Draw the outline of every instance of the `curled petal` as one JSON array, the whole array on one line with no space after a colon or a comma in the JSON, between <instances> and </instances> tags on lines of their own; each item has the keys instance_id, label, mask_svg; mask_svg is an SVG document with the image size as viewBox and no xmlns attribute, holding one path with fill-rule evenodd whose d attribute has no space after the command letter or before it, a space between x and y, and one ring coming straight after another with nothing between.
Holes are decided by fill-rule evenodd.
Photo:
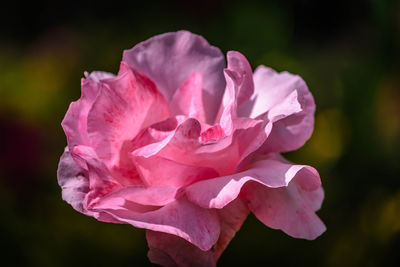
<instances>
[{"instance_id":1,"label":"curled petal","mask_svg":"<svg viewBox=\"0 0 400 267\"><path fill-rule=\"evenodd\" d=\"M62 197L67 203L71 204L73 208L80 212L84 212L83 201L86 195L89 191L89 183L87 171L81 167L74 161L69 152L67 147L60 159L57 172L58 182L62 189Z\"/></svg>"},{"instance_id":2,"label":"curled petal","mask_svg":"<svg viewBox=\"0 0 400 267\"><path fill-rule=\"evenodd\" d=\"M224 56L218 48L212 46L202 37L186 31L178 31L178 32L162 34L154 37L137 45L131 49L124 51L123 62L143 73L155 82L160 91L169 102L176 91L193 73L201 73L203 77L203 103L206 103L207 107L205 116L208 123L213 123L218 110L225 85L223 74L223 69L225 66Z\"/></svg>"},{"instance_id":3,"label":"curled petal","mask_svg":"<svg viewBox=\"0 0 400 267\"><path fill-rule=\"evenodd\" d=\"M57 172L58 182L62 190L62 198L68 203L76 210L82 213L96 218L101 221L117 223L121 223L108 214L103 212L89 211L87 208L87 197L90 192L90 186L89 175L88 171L79 166L72 157L67 147L64 152L60 159Z\"/></svg>"},{"instance_id":4,"label":"curled petal","mask_svg":"<svg viewBox=\"0 0 400 267\"><path fill-rule=\"evenodd\" d=\"M75 102L71 103L67 112L62 122L62 126L67 137L68 143L69 148L72 150L74 146L79 145L89 145L90 143L87 134L87 119L88 113L94 102L97 95L100 90L101 85L89 79L82 79L82 95L80 99Z\"/></svg>"},{"instance_id":5,"label":"curled petal","mask_svg":"<svg viewBox=\"0 0 400 267\"><path fill-rule=\"evenodd\" d=\"M234 51L229 51L227 55L228 61L228 67L224 70L224 74L226 82L226 87L219 113L218 119L226 135L230 135L234 130L234 122L237 117L237 110L239 106L247 102L253 93L254 89L254 86L251 68L246 58L238 52ZM239 112L240 114L240 107Z\"/></svg>"},{"instance_id":6,"label":"curled petal","mask_svg":"<svg viewBox=\"0 0 400 267\"><path fill-rule=\"evenodd\" d=\"M249 170L231 175L220 177L198 182L186 188L186 194L188 199L200 206L207 208L222 208L232 201L237 198L242 188L247 182L252 181L256 182L268 188L274 188L287 187L295 178L305 190L310 191L317 190L321 185L320 179L316 170L312 167L301 165L294 165L275 159L267 159L256 162Z\"/></svg>"},{"instance_id":7,"label":"curled petal","mask_svg":"<svg viewBox=\"0 0 400 267\"><path fill-rule=\"evenodd\" d=\"M87 119L88 113L94 102L98 94L101 89L100 81L104 79L111 78L115 77L115 75L109 73L103 72L93 72L89 74L86 71L85 75L86 79L82 79L81 84L81 92L82 90L81 98L75 102L72 102L62 122L62 126L67 136L69 149L70 147L71 151L75 145L89 145L90 143L87 134Z\"/></svg>"},{"instance_id":8,"label":"curled petal","mask_svg":"<svg viewBox=\"0 0 400 267\"><path fill-rule=\"evenodd\" d=\"M91 72L90 74L87 72L84 73L86 79L92 80L92 81L96 82L100 82L100 81L105 79L114 78L115 76L114 74L106 72L98 71L93 71L95 72Z\"/></svg>"},{"instance_id":9,"label":"curled petal","mask_svg":"<svg viewBox=\"0 0 400 267\"><path fill-rule=\"evenodd\" d=\"M265 153L274 152L284 152L294 150L302 146L310 137L313 129L315 105L313 98L304 81L298 76L286 72L278 73L271 69L260 65L256 70L254 74L255 92L252 101L254 102L250 117L266 117L274 123L272 130L270 135L260 150Z\"/></svg>"},{"instance_id":10,"label":"curled petal","mask_svg":"<svg viewBox=\"0 0 400 267\"><path fill-rule=\"evenodd\" d=\"M252 72L251 67L249 63L245 57L240 53L236 51L229 51L227 54L228 67L226 68L231 71L231 72L234 77L234 79L238 85L236 92L237 105L240 105L248 101L253 94L254 90L254 85Z\"/></svg>"},{"instance_id":11,"label":"curled petal","mask_svg":"<svg viewBox=\"0 0 400 267\"><path fill-rule=\"evenodd\" d=\"M279 229L291 236L297 238L302 238L312 240L318 237L326 230L325 226L315 213L316 209L319 209L324 195L321 187L312 191L305 190L297 181L294 181L286 187L276 188L269 188L253 182L248 183L243 189L242 197L247 200L248 206L258 219L268 226L274 229Z\"/></svg>"},{"instance_id":12,"label":"curled petal","mask_svg":"<svg viewBox=\"0 0 400 267\"><path fill-rule=\"evenodd\" d=\"M314 239L325 231L325 227L318 217L315 215L315 211L319 209L323 199L323 193L319 176L315 169L308 166L298 165L294 165L284 162L280 157L276 158L258 161L252 168L244 172L228 176L216 178L199 182L187 187L186 192L188 199L203 207L212 208L221 208L236 199L239 195L246 200L251 211L264 223L268 226L275 229L280 229L292 236L297 238Z\"/></svg>"},{"instance_id":13,"label":"curled petal","mask_svg":"<svg viewBox=\"0 0 400 267\"><path fill-rule=\"evenodd\" d=\"M209 250L217 241L220 231L220 227L216 210L204 209L188 201L185 197L182 197L162 207L142 213L137 209L138 205L132 205L132 202L126 200L117 207L114 204L108 207L103 204L100 210L106 212L121 222L128 223L136 227L156 231L172 234L183 238L203 250Z\"/></svg>"}]
</instances>

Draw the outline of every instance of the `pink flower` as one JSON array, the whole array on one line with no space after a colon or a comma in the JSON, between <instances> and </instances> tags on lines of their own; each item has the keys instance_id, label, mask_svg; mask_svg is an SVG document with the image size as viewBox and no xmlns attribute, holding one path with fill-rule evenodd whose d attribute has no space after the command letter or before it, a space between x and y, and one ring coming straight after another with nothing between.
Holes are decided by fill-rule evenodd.
<instances>
[{"instance_id":1,"label":"pink flower","mask_svg":"<svg viewBox=\"0 0 400 267\"><path fill-rule=\"evenodd\" d=\"M82 97L71 104L62 123L69 144L60 160L57 178L63 191L63 199L80 212L105 222L124 223L147 229L148 255L152 262L167 266L214 266L219 257L241 226L250 211L268 227L279 229L295 238L314 239L325 231L325 227L315 213L320 207L324 196L318 172L313 167L289 164L279 153L294 150L302 146L312 133L315 107L314 101L304 81L299 77L286 72L278 73L268 67L260 66L253 72L245 57L238 52L228 51L226 67L224 57L218 48L211 46L200 36L184 31L156 36L124 52L118 75L101 72L86 73L82 81Z\"/></svg>"}]
</instances>

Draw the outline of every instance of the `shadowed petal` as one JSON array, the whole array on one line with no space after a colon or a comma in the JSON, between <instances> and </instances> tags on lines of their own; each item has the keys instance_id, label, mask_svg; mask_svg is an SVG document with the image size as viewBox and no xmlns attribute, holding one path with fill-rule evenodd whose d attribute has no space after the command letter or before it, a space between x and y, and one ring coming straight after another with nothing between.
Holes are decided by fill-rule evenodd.
<instances>
[{"instance_id":1,"label":"shadowed petal","mask_svg":"<svg viewBox=\"0 0 400 267\"><path fill-rule=\"evenodd\" d=\"M203 251L187 241L177 236L169 234L147 230L146 233L146 237L149 248L148 256L151 262L167 267L212 267L216 265L212 252L208 251Z\"/></svg>"},{"instance_id":2,"label":"shadowed petal","mask_svg":"<svg viewBox=\"0 0 400 267\"><path fill-rule=\"evenodd\" d=\"M321 187L313 191L304 190L296 181L294 181L286 187L278 188L269 188L257 183L253 182L248 183L243 189L242 197L246 200L250 209L258 219L268 226L274 229L279 229L291 236L297 238L302 238L312 240L318 237L326 230L325 226L315 213L316 209L320 207L324 195Z\"/></svg>"},{"instance_id":3,"label":"shadowed petal","mask_svg":"<svg viewBox=\"0 0 400 267\"><path fill-rule=\"evenodd\" d=\"M136 227L172 234L185 239L203 250L209 250L217 241L220 231L220 226L218 220L218 216L215 210L204 209L188 201L184 196L156 210L141 213L137 211L137 205L131 206L132 202L127 200L122 203L117 207L114 204L109 207L102 205L101 210L108 213L118 220L122 222L128 223Z\"/></svg>"},{"instance_id":4,"label":"shadowed petal","mask_svg":"<svg viewBox=\"0 0 400 267\"><path fill-rule=\"evenodd\" d=\"M173 235L151 231L146 231L146 236L149 247L148 258L154 263L164 266L196 266L203 267L215 266L217 261L247 217L249 210L241 199L237 199L222 209L217 211L219 220L221 227L221 232L217 242L209 251L202 251L197 247L183 239Z\"/></svg>"},{"instance_id":5,"label":"shadowed petal","mask_svg":"<svg viewBox=\"0 0 400 267\"><path fill-rule=\"evenodd\" d=\"M213 249L214 257L217 261L221 255L235 235L238 230L239 230L246 219L249 213L249 209L247 207L241 199L236 199L218 211L218 214L221 226L221 232L218 240Z\"/></svg>"}]
</instances>

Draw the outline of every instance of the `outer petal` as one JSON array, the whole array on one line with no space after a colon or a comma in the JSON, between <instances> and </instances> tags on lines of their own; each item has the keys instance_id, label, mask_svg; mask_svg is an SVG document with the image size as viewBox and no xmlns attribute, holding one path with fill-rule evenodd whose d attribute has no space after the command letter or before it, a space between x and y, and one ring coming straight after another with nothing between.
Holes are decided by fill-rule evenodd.
<instances>
[{"instance_id":1,"label":"outer petal","mask_svg":"<svg viewBox=\"0 0 400 267\"><path fill-rule=\"evenodd\" d=\"M104 79L114 78L115 76L116 75L106 72L99 71L95 71L90 73L86 72L84 74L87 80L88 79L97 82L99 82Z\"/></svg>"},{"instance_id":2,"label":"outer petal","mask_svg":"<svg viewBox=\"0 0 400 267\"><path fill-rule=\"evenodd\" d=\"M70 204L76 210L83 213L84 212L84 208L82 203L86 195L89 191L89 183L87 171L81 167L74 161L69 152L68 148L66 148L62 156L61 156L57 171L58 181L59 184L62 189L62 196L65 201Z\"/></svg>"},{"instance_id":3,"label":"outer petal","mask_svg":"<svg viewBox=\"0 0 400 267\"><path fill-rule=\"evenodd\" d=\"M247 182L252 181L256 182L268 188L274 188L287 187L294 179L298 181L297 183L301 185L304 190L311 191L317 190L321 185L320 179L316 170L312 167L301 165L294 165L275 159L267 159L256 162L249 170L231 175L216 178L198 182L186 188L186 194L188 199L201 206L207 208L221 208L237 198L242 188Z\"/></svg>"},{"instance_id":4,"label":"outer petal","mask_svg":"<svg viewBox=\"0 0 400 267\"><path fill-rule=\"evenodd\" d=\"M302 238L312 240L316 238L326 230L325 226L315 213L315 210L320 207L323 197L323 192L322 188L312 191L305 190L297 181L294 181L286 187L278 188L269 188L253 182L248 183L243 189L242 197L247 201L250 209L258 219L268 226L275 229L280 229L289 235L296 238Z\"/></svg>"},{"instance_id":5,"label":"outer petal","mask_svg":"<svg viewBox=\"0 0 400 267\"><path fill-rule=\"evenodd\" d=\"M113 78L116 76L112 74L104 72L94 72L90 73L85 72L85 77L87 78L81 80L81 98L75 102L72 102L62 122L62 126L67 137L68 142L68 146L71 151L73 150L74 146L81 145L90 145L90 141L87 134L87 120L88 114L94 102L102 87L100 82L104 79ZM85 164L79 158L72 155L78 163L84 168Z\"/></svg>"},{"instance_id":6,"label":"outer petal","mask_svg":"<svg viewBox=\"0 0 400 267\"><path fill-rule=\"evenodd\" d=\"M185 240L176 236L158 232L151 231L147 231L146 235L149 247L148 258L154 263L164 266L205 266L203 267L215 266L217 261L229 243L241 226L247 217L249 210L242 200L237 199L222 209L218 210L218 214L221 230L217 243L209 251L203 251Z\"/></svg>"},{"instance_id":7,"label":"outer petal","mask_svg":"<svg viewBox=\"0 0 400 267\"><path fill-rule=\"evenodd\" d=\"M222 253L226 248L237 232L241 227L247 217L249 213L249 209L246 206L241 199L236 199L230 203L222 209L218 210L218 213L221 225L221 232L218 241L215 245L212 250L213 250L215 260L218 260Z\"/></svg>"},{"instance_id":8,"label":"outer petal","mask_svg":"<svg viewBox=\"0 0 400 267\"><path fill-rule=\"evenodd\" d=\"M118 220L122 222L128 223L136 227L172 234L185 239L203 250L209 250L217 241L220 231L220 227L216 210L204 209L188 201L184 196L156 210L141 213L137 211L137 205L132 205L132 201L126 201L117 208L114 204L110 206L102 205L100 210L108 213Z\"/></svg>"},{"instance_id":9,"label":"outer petal","mask_svg":"<svg viewBox=\"0 0 400 267\"><path fill-rule=\"evenodd\" d=\"M92 107L88 115L88 123L87 127L88 133L92 146L101 160L105 163L110 170L121 176L120 178L121 184L130 185L129 179L135 176L135 171L129 158L128 153L133 147L132 141L142 129L169 117L169 109L164 99L158 92L153 83L147 78L141 74L132 70L122 63L119 75L114 79L103 80L103 87Z\"/></svg>"},{"instance_id":10,"label":"outer petal","mask_svg":"<svg viewBox=\"0 0 400 267\"><path fill-rule=\"evenodd\" d=\"M81 84L82 90L82 94L81 98L77 101L71 103L67 112L62 122L62 126L67 137L69 149L73 149L74 145L88 145L90 142L87 136L87 116L89 111L92 106L95 99L97 95L100 90L100 84L93 81L89 79L82 79Z\"/></svg>"},{"instance_id":11,"label":"outer petal","mask_svg":"<svg viewBox=\"0 0 400 267\"><path fill-rule=\"evenodd\" d=\"M67 147L62 156L61 156L57 171L58 181L59 184L62 189L62 198L68 203L76 210L87 215L92 216L102 221L108 222L119 223L119 222L111 216L105 213L101 212L95 212L87 210L86 206L86 202L87 196L90 191L89 172L78 165L72 157Z\"/></svg>"},{"instance_id":12,"label":"outer petal","mask_svg":"<svg viewBox=\"0 0 400 267\"><path fill-rule=\"evenodd\" d=\"M213 123L218 110L225 85L223 74L223 69L225 65L224 57L218 48L209 45L207 41L202 37L186 31L178 31L180 32L162 34L154 37L137 45L133 48L124 52L123 61L124 62L148 76L154 81L159 89L168 101L171 99L178 87L194 73L197 72L203 74L203 102L207 104L206 115L206 119L209 124Z\"/></svg>"},{"instance_id":13,"label":"outer petal","mask_svg":"<svg viewBox=\"0 0 400 267\"><path fill-rule=\"evenodd\" d=\"M167 267L212 267L216 265L212 252L208 251L202 251L197 247L183 239L174 235L147 230L146 232L146 236L149 248L148 256L151 262Z\"/></svg>"},{"instance_id":14,"label":"outer petal","mask_svg":"<svg viewBox=\"0 0 400 267\"><path fill-rule=\"evenodd\" d=\"M254 73L255 93L253 99L254 104L250 117L256 117L264 114L269 120L275 122L270 135L262 148L262 152L282 152L294 150L302 146L311 135L313 129L315 105L313 98L304 81L298 76L286 72L278 73L271 69L263 66L259 66Z\"/></svg>"}]
</instances>

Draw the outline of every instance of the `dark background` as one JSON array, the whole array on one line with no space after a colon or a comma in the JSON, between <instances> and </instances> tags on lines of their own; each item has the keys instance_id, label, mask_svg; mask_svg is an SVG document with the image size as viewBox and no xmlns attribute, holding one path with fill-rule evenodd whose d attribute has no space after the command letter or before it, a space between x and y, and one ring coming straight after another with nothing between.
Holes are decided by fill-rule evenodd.
<instances>
[{"instance_id":1,"label":"dark background","mask_svg":"<svg viewBox=\"0 0 400 267\"><path fill-rule=\"evenodd\" d=\"M15 1L2 2L0 6L0 254L1 266L149 266L144 230L127 225L116 225L99 222L75 211L61 199L61 193L56 178L57 163L66 143L60 124L69 104L80 96L80 80L84 71L101 70L117 73L123 50L156 34L183 29L198 33L223 51L238 50L248 58L253 68L261 64L301 75L308 84L317 104L316 122L313 137L302 149L285 155L296 163L308 164L317 168L321 175L326 196L322 209L318 213L329 229L315 241L293 239L281 232L267 228L251 214L219 261L220 266L390 266L400 262L400 36L400 2L387 0L333 1L210 1L179 1L107 2L33 1L26 3Z\"/></svg>"}]
</instances>

